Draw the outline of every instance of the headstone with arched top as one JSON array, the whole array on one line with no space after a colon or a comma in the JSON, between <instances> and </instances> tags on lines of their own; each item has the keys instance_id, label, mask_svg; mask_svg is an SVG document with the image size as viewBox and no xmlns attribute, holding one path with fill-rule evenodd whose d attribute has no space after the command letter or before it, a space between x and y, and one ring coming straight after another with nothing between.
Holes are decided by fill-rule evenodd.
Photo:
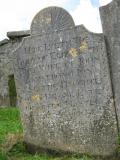
<instances>
[{"instance_id":1,"label":"headstone with arched top","mask_svg":"<svg viewBox=\"0 0 120 160\"><path fill-rule=\"evenodd\" d=\"M114 153L116 148L117 134L116 120L115 116L113 99L110 79L109 68L103 34L94 34L85 29L84 26L75 26L72 17L64 9L57 7L50 7L45 9L44 9L37 14L33 20L31 26L31 36L24 38L20 47L15 52L16 57L14 63L15 76L18 95L19 105L21 110L21 114L24 127L25 137L25 141L28 145L28 149L38 150L40 149L60 151L68 152L83 153L98 155L110 155Z\"/></svg>"}]
</instances>

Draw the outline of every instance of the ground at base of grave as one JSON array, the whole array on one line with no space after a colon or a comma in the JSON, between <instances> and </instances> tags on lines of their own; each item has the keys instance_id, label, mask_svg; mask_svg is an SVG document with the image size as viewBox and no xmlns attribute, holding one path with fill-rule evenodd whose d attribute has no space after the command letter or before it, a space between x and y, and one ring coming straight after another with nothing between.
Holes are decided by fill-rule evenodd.
<instances>
[{"instance_id":1,"label":"ground at base of grave","mask_svg":"<svg viewBox=\"0 0 120 160\"><path fill-rule=\"evenodd\" d=\"M10 107L12 108L0 108L0 160L96 160L96 158L84 155L65 155L61 156L44 154L38 154L32 155L28 153L27 153L25 145L23 141L23 131L21 122L20 118L20 114L18 108L14 107ZM114 160L116 160L115 158Z\"/></svg>"}]
</instances>

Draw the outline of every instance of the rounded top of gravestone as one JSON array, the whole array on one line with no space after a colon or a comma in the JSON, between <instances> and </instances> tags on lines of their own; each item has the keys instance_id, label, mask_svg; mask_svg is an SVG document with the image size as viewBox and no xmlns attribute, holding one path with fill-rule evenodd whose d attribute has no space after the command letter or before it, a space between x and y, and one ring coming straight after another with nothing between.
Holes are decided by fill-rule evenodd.
<instances>
[{"instance_id":1,"label":"rounded top of gravestone","mask_svg":"<svg viewBox=\"0 0 120 160\"><path fill-rule=\"evenodd\" d=\"M47 33L51 33L55 31L64 30L69 28L73 28L75 25L73 20L70 14L65 10L59 7L50 7L46 8L40 11L34 18L31 25L31 35L39 35Z\"/></svg>"}]
</instances>

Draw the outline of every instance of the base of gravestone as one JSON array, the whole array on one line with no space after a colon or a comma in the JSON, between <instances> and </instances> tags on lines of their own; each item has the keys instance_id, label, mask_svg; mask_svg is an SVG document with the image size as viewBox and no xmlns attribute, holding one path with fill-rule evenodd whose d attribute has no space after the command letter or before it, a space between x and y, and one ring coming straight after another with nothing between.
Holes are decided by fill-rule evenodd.
<instances>
[{"instance_id":1,"label":"base of gravestone","mask_svg":"<svg viewBox=\"0 0 120 160\"><path fill-rule=\"evenodd\" d=\"M69 151L55 150L47 148L43 148L35 145L33 144L27 143L25 142L26 149L30 154L34 154L39 153L46 154L54 156L60 156L67 155L71 155L75 154L76 156L76 153L70 152Z\"/></svg>"},{"instance_id":2,"label":"base of gravestone","mask_svg":"<svg viewBox=\"0 0 120 160\"><path fill-rule=\"evenodd\" d=\"M56 156L59 157L65 156L69 156L73 157L73 156L78 158L79 157L83 157L81 156L86 155L85 153L83 154L73 152L58 150L54 150L46 148L44 148L37 146L36 145L24 142L26 147L27 152L34 155L34 154L38 153L37 154L41 153L39 154L45 154L56 157ZM120 160L120 155L116 153L117 154L111 155L113 156L109 156L93 155L88 155L87 153L88 157L92 157L93 159L94 160Z\"/></svg>"}]
</instances>

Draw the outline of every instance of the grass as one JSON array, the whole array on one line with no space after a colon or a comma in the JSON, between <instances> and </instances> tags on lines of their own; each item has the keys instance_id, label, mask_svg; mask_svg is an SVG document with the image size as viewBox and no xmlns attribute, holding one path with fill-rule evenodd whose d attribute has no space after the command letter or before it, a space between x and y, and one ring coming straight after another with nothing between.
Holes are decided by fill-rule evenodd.
<instances>
[{"instance_id":1,"label":"grass","mask_svg":"<svg viewBox=\"0 0 120 160\"><path fill-rule=\"evenodd\" d=\"M16 108L0 108L0 160L93 160L92 158L85 156L77 157L79 156L63 156L59 157L45 154L40 154L32 155L28 153L27 152L25 146L23 142L23 134L22 123L21 125L19 110Z\"/></svg>"},{"instance_id":2,"label":"grass","mask_svg":"<svg viewBox=\"0 0 120 160\"><path fill-rule=\"evenodd\" d=\"M3 142L8 134L12 133L14 134L21 133L23 132L21 123L20 118L19 112L17 108L1 108L0 111L0 144L3 143Z\"/></svg>"}]
</instances>

